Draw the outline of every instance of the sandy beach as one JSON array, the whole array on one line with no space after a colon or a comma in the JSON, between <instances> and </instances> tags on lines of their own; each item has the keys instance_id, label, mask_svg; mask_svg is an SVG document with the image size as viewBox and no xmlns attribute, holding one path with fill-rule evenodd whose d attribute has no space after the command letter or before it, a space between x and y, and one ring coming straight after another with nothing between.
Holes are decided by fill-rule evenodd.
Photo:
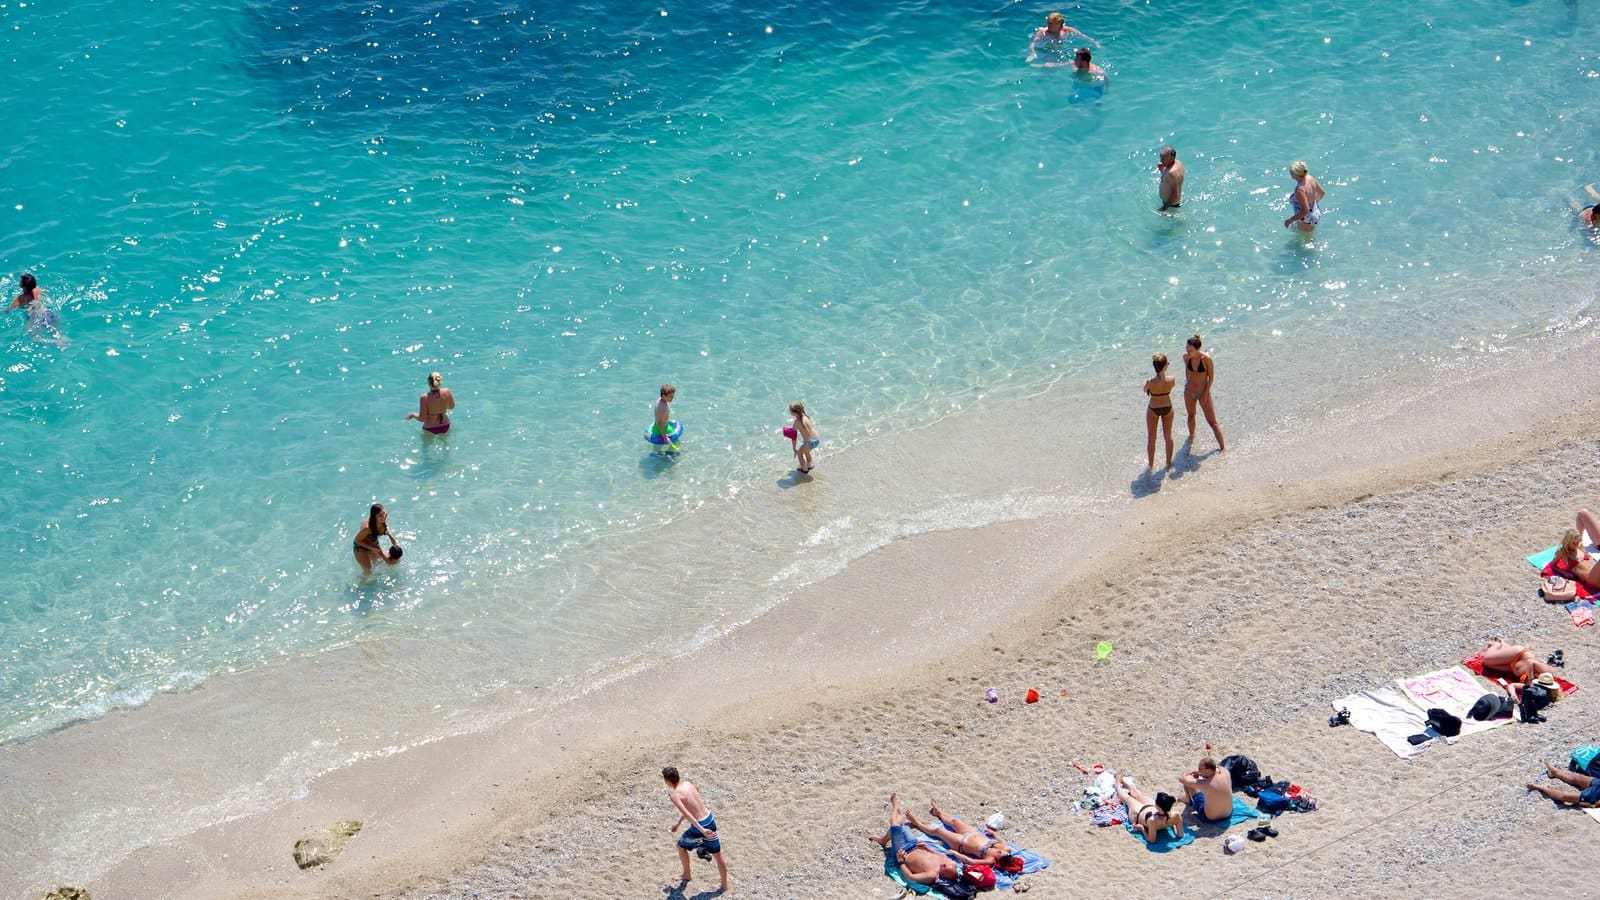
<instances>
[{"instance_id":1,"label":"sandy beach","mask_svg":"<svg viewBox=\"0 0 1600 900\"><path fill-rule=\"evenodd\" d=\"M1315 454L1273 464L1245 449L1102 520L1064 515L929 533L893 543L720 641L582 698L556 716L520 721L360 764L322 781L296 803L136 852L92 884L97 897L709 897L716 871L704 862L681 893L660 766L673 763L699 785L720 823L736 897L894 897L868 834L884 827L890 790L921 811L931 796L969 819L1004 810L1012 843L1047 856L1051 867L1023 880L1038 897L1077 897L1108 888L1184 895L1485 894L1519 866L1538 870L1541 883L1584 897L1586 877L1561 866L1600 824L1523 790L1541 765L1596 737L1595 660L1561 608L1542 603L1523 556L1551 544L1590 497L1586 471L1600 444L1589 428L1527 426L1559 393L1558 381L1504 378L1487 367L1455 389L1476 394L1482 412L1426 453L1403 453L1452 414L1424 391L1371 417L1370 437L1319 476ZM1451 665L1497 636L1567 655L1566 676L1586 688L1551 711L1549 723L1500 728L1402 761L1370 735L1327 725L1331 699ZM1207 755L1248 754L1267 774L1305 786L1321 808L1279 818L1280 837L1225 857L1216 829L1172 853L1154 854L1120 828L1093 828L1076 804L1090 781L1072 761L1128 770L1150 791L1175 788L1176 775ZM351 816L368 825L334 864L298 872L286 851L306 829ZM1277 481L1245 490L1227 466L1271 464ZM1339 410L1339 423L1362 415L1375 401ZM1116 647L1106 662L1093 661L1099 640Z\"/></svg>"},{"instance_id":2,"label":"sandy beach","mask_svg":"<svg viewBox=\"0 0 1600 900\"><path fill-rule=\"evenodd\" d=\"M679 896L663 889L674 869L661 790L651 779L657 762L670 759L695 776L719 815L739 896L875 897L898 893L880 873L882 855L862 837L883 823L889 789L923 808L929 795L972 817L1004 810L1012 842L1050 857L1051 868L1025 879L1036 897L1080 897L1104 891L1166 892L1180 896L1487 895L1518 870L1565 896L1590 896L1589 878L1565 862L1594 840L1599 823L1524 790L1546 757L1561 763L1572 745L1593 741L1599 709L1590 688L1564 701L1543 725L1513 724L1401 761L1369 734L1327 725L1330 698L1449 665L1499 634L1542 651L1565 648L1570 678L1587 688L1600 668L1561 608L1543 605L1522 556L1565 525L1555 514L1585 499L1569 474L1588 465L1600 445L1592 437L1521 446L1514 463L1496 466L1519 442L1484 449L1438 479L1367 495L1357 484L1286 493L1278 510L1262 515L1213 513L1206 527L1183 515L1146 524L1145 536L1210 530L1165 550L1161 568L1129 578L1125 561L1106 559L1065 586L1054 603L992 635L969 653L824 695L801 691L651 748L609 754L540 799L546 812L527 828L501 836L476 864L379 894L409 897ZM1249 754L1268 774L1301 783L1319 799L1319 810L1279 817L1281 836L1229 858L1214 835L1171 853L1152 854L1119 827L1093 828L1074 803L1090 780L1070 766L1073 759L1128 769L1152 789L1173 787L1177 773L1207 754ZM1092 662L1093 643L1109 635L1117 648L1105 664ZM714 870L702 866L684 897L714 886ZM611 847L606 874L596 873L590 851ZM993 707L978 698L992 684L1003 694ZM1030 685L1044 696L1037 706L1019 702Z\"/></svg>"}]
</instances>

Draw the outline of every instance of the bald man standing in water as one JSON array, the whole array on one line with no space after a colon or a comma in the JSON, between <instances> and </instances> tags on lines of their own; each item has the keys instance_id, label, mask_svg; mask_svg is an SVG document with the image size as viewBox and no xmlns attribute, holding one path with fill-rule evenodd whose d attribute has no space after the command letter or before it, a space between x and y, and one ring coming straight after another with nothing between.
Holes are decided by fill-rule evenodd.
<instances>
[{"instance_id":1,"label":"bald man standing in water","mask_svg":"<svg viewBox=\"0 0 1600 900\"><path fill-rule=\"evenodd\" d=\"M1175 148L1169 144L1160 149L1157 169L1160 174L1158 191L1162 204L1158 211L1163 212L1181 207L1183 186L1186 172L1184 165L1177 160Z\"/></svg>"}]
</instances>

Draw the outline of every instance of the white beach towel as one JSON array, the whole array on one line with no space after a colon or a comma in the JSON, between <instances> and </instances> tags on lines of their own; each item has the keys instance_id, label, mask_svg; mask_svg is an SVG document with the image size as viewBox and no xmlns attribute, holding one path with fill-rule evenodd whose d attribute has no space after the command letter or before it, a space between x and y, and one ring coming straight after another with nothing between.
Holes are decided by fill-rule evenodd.
<instances>
[{"instance_id":1,"label":"white beach towel","mask_svg":"<svg viewBox=\"0 0 1600 900\"><path fill-rule=\"evenodd\" d=\"M1462 737L1511 723L1510 717L1479 722L1467 717L1467 713L1481 696L1492 692L1475 675L1463 666L1458 665L1452 667L1409 678L1398 679L1398 684L1406 697L1424 711L1430 708L1440 708L1462 719Z\"/></svg>"},{"instance_id":2,"label":"white beach towel","mask_svg":"<svg viewBox=\"0 0 1600 900\"><path fill-rule=\"evenodd\" d=\"M1584 808L1584 811L1598 822L1600 822L1600 808Z\"/></svg>"},{"instance_id":3,"label":"white beach towel","mask_svg":"<svg viewBox=\"0 0 1600 900\"><path fill-rule=\"evenodd\" d=\"M1394 688L1386 687L1372 691L1362 691L1334 701L1332 705L1335 711L1348 708L1350 715L1350 725L1358 730L1373 734L1387 747L1403 759L1414 758L1424 752L1433 740L1416 746L1406 740L1411 735L1426 731L1426 715Z\"/></svg>"}]
</instances>

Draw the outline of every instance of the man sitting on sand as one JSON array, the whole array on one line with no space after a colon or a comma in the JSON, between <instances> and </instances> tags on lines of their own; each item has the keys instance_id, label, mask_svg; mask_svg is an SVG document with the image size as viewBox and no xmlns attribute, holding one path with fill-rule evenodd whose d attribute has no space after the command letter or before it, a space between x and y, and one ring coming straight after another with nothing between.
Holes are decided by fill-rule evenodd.
<instances>
[{"instance_id":1,"label":"man sitting on sand","mask_svg":"<svg viewBox=\"0 0 1600 900\"><path fill-rule=\"evenodd\" d=\"M1232 816L1232 791L1231 774L1226 770L1220 769L1213 758L1207 757L1200 760L1197 769L1180 775L1180 784L1184 793L1186 803L1197 811L1203 821L1225 821Z\"/></svg>"},{"instance_id":2,"label":"man sitting on sand","mask_svg":"<svg viewBox=\"0 0 1600 900\"><path fill-rule=\"evenodd\" d=\"M948 857L919 842L911 828L906 824L908 819L901 807L897 794L891 794L889 799L891 808L889 829L881 836L869 836L870 840L882 847L892 846L897 861L905 878L909 881L930 886L939 880L954 881L959 877L959 871L955 862Z\"/></svg>"},{"instance_id":3,"label":"man sitting on sand","mask_svg":"<svg viewBox=\"0 0 1600 900\"><path fill-rule=\"evenodd\" d=\"M1557 802L1585 807L1600 807L1600 779L1583 774L1559 770L1548 761L1544 761L1548 777L1562 782L1578 790L1566 788L1554 788L1547 785L1529 782L1526 786L1528 790L1540 793Z\"/></svg>"}]
</instances>

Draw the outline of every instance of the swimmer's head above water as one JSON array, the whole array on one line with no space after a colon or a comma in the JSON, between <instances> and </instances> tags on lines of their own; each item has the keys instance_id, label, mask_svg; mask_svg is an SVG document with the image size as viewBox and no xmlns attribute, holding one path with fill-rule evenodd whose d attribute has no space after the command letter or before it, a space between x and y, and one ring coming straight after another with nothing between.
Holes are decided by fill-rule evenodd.
<instances>
[{"instance_id":1,"label":"swimmer's head above water","mask_svg":"<svg viewBox=\"0 0 1600 900\"><path fill-rule=\"evenodd\" d=\"M37 282L35 276L31 273L25 273L20 276L19 282L21 289L25 291L34 291L37 287Z\"/></svg>"},{"instance_id":2,"label":"swimmer's head above water","mask_svg":"<svg viewBox=\"0 0 1600 900\"><path fill-rule=\"evenodd\" d=\"M675 395L675 387L670 384L663 384L660 388L659 397L664 400L671 401Z\"/></svg>"},{"instance_id":3,"label":"swimmer's head above water","mask_svg":"<svg viewBox=\"0 0 1600 900\"><path fill-rule=\"evenodd\" d=\"M442 374L436 371L428 374L428 384L432 390L439 390L442 385Z\"/></svg>"},{"instance_id":4,"label":"swimmer's head above water","mask_svg":"<svg viewBox=\"0 0 1600 900\"><path fill-rule=\"evenodd\" d=\"M1153 354L1152 360L1152 364L1155 372L1159 374L1167 368L1168 364L1168 360L1165 354Z\"/></svg>"}]
</instances>

